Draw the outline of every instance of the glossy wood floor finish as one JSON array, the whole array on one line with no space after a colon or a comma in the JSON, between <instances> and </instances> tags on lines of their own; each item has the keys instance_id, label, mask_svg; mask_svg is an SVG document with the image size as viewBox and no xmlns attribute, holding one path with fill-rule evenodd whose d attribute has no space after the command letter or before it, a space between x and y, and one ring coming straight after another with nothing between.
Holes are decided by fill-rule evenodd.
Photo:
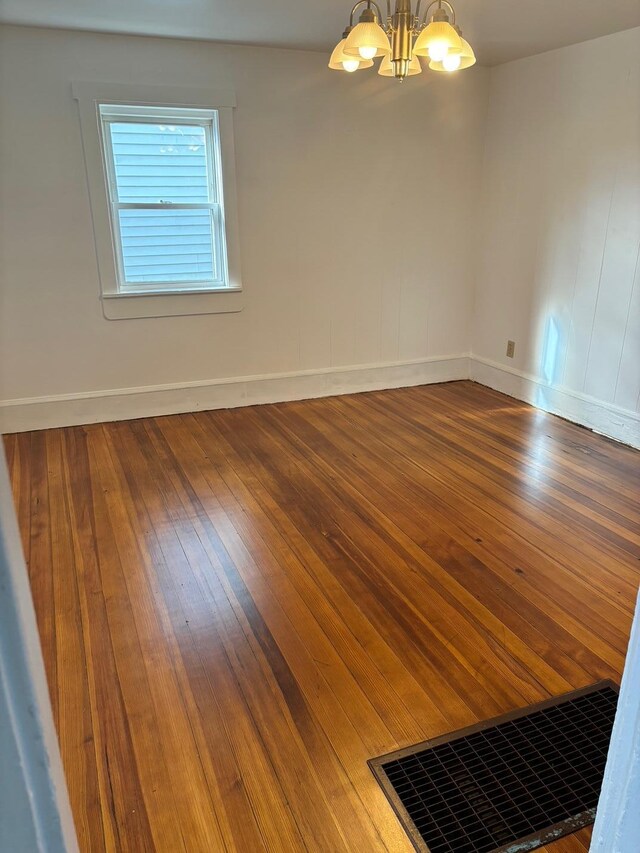
<instances>
[{"instance_id":1,"label":"glossy wood floor finish","mask_svg":"<svg viewBox=\"0 0 640 853\"><path fill-rule=\"evenodd\" d=\"M6 445L71 799L82 851L409 851L411 847L366 764L367 759L621 672L640 572L639 508L640 454L475 384L465 382L241 409L9 435ZM588 830L548 847L556 853L587 850Z\"/></svg>"}]
</instances>

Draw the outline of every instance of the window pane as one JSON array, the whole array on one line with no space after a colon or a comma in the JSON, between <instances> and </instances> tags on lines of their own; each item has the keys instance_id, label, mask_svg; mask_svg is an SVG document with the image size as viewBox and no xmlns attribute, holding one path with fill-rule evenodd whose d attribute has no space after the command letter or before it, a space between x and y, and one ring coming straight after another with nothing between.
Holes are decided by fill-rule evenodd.
<instances>
[{"instance_id":1,"label":"window pane","mask_svg":"<svg viewBox=\"0 0 640 853\"><path fill-rule=\"evenodd\" d=\"M121 122L109 122L118 198L121 203L208 203L209 198L206 137L204 127L199 126Z\"/></svg>"},{"instance_id":2,"label":"window pane","mask_svg":"<svg viewBox=\"0 0 640 853\"><path fill-rule=\"evenodd\" d=\"M125 283L150 282L218 282L222 285L220 252L212 232L212 214L210 210L168 210L154 209L148 210L126 209L119 212L124 278Z\"/></svg>"}]
</instances>

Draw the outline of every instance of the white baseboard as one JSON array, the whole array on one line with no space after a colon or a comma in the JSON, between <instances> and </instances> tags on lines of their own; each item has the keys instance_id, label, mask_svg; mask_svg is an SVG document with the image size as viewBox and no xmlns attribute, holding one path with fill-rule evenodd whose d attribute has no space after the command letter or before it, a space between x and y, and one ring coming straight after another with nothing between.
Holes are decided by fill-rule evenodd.
<instances>
[{"instance_id":1,"label":"white baseboard","mask_svg":"<svg viewBox=\"0 0 640 853\"><path fill-rule=\"evenodd\" d=\"M0 401L0 433L7 433L179 413L321 397L466 379L470 379L640 449L640 415L564 388L553 388L531 375L480 357L460 354L409 361L342 367L174 384L139 387Z\"/></svg>"},{"instance_id":2,"label":"white baseboard","mask_svg":"<svg viewBox=\"0 0 640 853\"><path fill-rule=\"evenodd\" d=\"M478 356L472 355L470 359L470 378L479 383L531 404L537 407L587 427L594 431L640 449L640 414L593 398L566 388L550 386L536 377Z\"/></svg>"},{"instance_id":3,"label":"white baseboard","mask_svg":"<svg viewBox=\"0 0 640 853\"><path fill-rule=\"evenodd\" d=\"M410 361L320 369L288 373L119 389L0 401L0 433L7 433L179 413L312 398L465 379L469 379L469 358L465 353Z\"/></svg>"}]
</instances>

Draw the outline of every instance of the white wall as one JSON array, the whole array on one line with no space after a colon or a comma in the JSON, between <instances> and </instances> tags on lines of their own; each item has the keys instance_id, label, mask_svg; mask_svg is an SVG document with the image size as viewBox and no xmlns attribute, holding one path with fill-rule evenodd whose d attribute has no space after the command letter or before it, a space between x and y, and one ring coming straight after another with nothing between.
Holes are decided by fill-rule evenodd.
<instances>
[{"instance_id":1,"label":"white wall","mask_svg":"<svg viewBox=\"0 0 640 853\"><path fill-rule=\"evenodd\" d=\"M640 291L640 28L500 66L491 70L480 217L484 224L479 260L473 340L473 355L491 363L473 364L474 377L632 443L640 442ZM516 340L515 359L505 358L507 339ZM505 375L498 367L506 366L520 373Z\"/></svg>"},{"instance_id":2,"label":"white wall","mask_svg":"<svg viewBox=\"0 0 640 853\"><path fill-rule=\"evenodd\" d=\"M144 398L153 409L191 405L179 386L224 378L291 373L353 365L379 365L468 352L473 266L468 235L473 228L487 92L487 71L477 68L456 79L425 78L400 84L372 73L349 75L328 71L324 54L216 45L211 43L5 27L0 52L2 88L0 140L3 221L0 320L0 400L85 395L93 405L95 393L170 385L176 399ZM102 316L77 108L71 96L71 80L236 88L235 126L243 281L247 291L246 308L238 314L109 321ZM4 429L49 425L36 405L32 424L22 402L16 419L4 408ZM52 421L100 419L115 412L69 413L73 402L62 398ZM118 399L119 415L141 414L126 396ZM199 406L210 404L209 392L191 388ZM461 360L454 369L466 376L467 361Z\"/></svg>"}]
</instances>

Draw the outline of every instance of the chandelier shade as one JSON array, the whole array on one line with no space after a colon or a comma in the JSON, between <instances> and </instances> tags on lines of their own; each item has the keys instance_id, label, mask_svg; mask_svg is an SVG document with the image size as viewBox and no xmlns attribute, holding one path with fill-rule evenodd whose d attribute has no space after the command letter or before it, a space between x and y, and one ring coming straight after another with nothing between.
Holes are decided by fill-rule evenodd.
<instances>
[{"instance_id":1,"label":"chandelier shade","mask_svg":"<svg viewBox=\"0 0 640 853\"><path fill-rule=\"evenodd\" d=\"M392 77L396 76L396 71L389 55L386 55L381 62L377 73L382 76ZM407 76L413 76L422 72L422 67L419 58L414 55L409 64Z\"/></svg>"},{"instance_id":2,"label":"chandelier shade","mask_svg":"<svg viewBox=\"0 0 640 853\"><path fill-rule=\"evenodd\" d=\"M432 61L442 61L449 51L460 51L462 47L460 36L456 32L452 25L446 21L432 21L419 35L412 51L419 56L429 56Z\"/></svg>"},{"instance_id":3,"label":"chandelier shade","mask_svg":"<svg viewBox=\"0 0 640 853\"><path fill-rule=\"evenodd\" d=\"M392 12L391 0L386 0L386 22L376 0L357 0L351 11L349 22L341 40L331 55L328 67L338 70L353 71L371 66L373 59L382 57L378 73L384 77L393 77L401 82L407 77L421 73L422 69L418 56L428 57L430 69L439 72L453 72L475 65L476 59L472 48L462 36L456 21L456 13L450 0L417 0L415 11L411 8L413 0L395 0L395 11ZM361 10L357 24L353 17Z\"/></svg>"},{"instance_id":4,"label":"chandelier shade","mask_svg":"<svg viewBox=\"0 0 640 853\"><path fill-rule=\"evenodd\" d=\"M344 47L347 39L344 36L343 39L337 44L332 53L327 67L333 70L338 70L352 72L365 68L373 67L373 60L365 60L358 56L348 55L344 54Z\"/></svg>"},{"instance_id":5,"label":"chandelier shade","mask_svg":"<svg viewBox=\"0 0 640 853\"><path fill-rule=\"evenodd\" d=\"M391 47L388 36L376 21L358 23L350 33L346 40L344 50L346 54L369 60L390 53Z\"/></svg>"},{"instance_id":6,"label":"chandelier shade","mask_svg":"<svg viewBox=\"0 0 640 853\"><path fill-rule=\"evenodd\" d=\"M459 53L449 53L443 61L438 62L432 60L429 64L429 69L438 72L446 72L450 73L456 70L463 70L470 67L476 63L476 58L473 50L468 42L461 37L462 49ZM455 56L459 61L455 67L447 67Z\"/></svg>"}]
</instances>

